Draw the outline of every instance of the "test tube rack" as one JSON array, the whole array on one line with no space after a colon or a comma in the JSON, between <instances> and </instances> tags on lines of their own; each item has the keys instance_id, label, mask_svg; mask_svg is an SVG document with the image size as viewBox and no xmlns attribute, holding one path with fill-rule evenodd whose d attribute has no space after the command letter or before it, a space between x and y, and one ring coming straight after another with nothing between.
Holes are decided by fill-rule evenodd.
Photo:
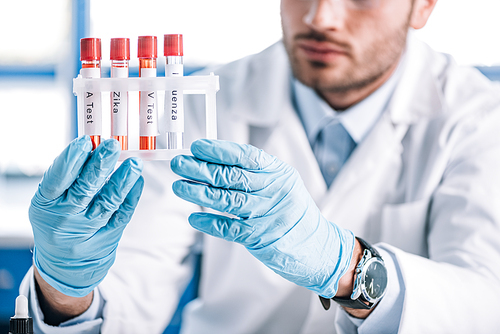
<instances>
[{"instance_id":1,"label":"test tube rack","mask_svg":"<svg viewBox=\"0 0 500 334\"><path fill-rule=\"evenodd\" d=\"M170 149L140 150L133 144L139 141L138 126L138 95L140 91L154 91L158 92L157 96L159 117L163 112L164 91L175 90L182 91L184 95L191 94L205 94L205 122L206 128L205 139L217 139L216 93L219 89L219 77L210 72L211 75L171 77L144 77L122 78L84 78L80 75L73 79L73 92L77 100L78 136L85 135L84 123L85 115L84 96L85 92L101 93L101 108L103 124L102 139L110 138L110 125L111 113L110 92L117 91L137 92L137 103L131 103L134 99L129 99L129 145L131 149L122 151L119 160L124 160L130 157L138 157L146 161L157 160L170 160L178 154L190 154L189 149ZM166 136L161 126L159 136ZM189 117L189 110L185 110L185 118ZM134 126L134 119L137 119L137 126Z\"/></svg>"}]
</instances>

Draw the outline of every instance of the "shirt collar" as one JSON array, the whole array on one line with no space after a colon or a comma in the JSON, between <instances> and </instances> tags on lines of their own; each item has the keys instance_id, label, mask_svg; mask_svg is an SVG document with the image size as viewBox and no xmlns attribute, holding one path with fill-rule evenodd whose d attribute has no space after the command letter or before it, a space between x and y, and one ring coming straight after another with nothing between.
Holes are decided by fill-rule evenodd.
<instances>
[{"instance_id":1,"label":"shirt collar","mask_svg":"<svg viewBox=\"0 0 500 334\"><path fill-rule=\"evenodd\" d=\"M303 124L310 143L313 144L318 134L324 126L332 120L336 119L342 124L354 141L358 144L365 138L387 106L390 99L400 78L404 61L401 61L396 70L386 82L374 92L365 99L342 112L338 112L332 108L312 89L304 85L293 77L293 91L296 107Z\"/></svg>"}]
</instances>

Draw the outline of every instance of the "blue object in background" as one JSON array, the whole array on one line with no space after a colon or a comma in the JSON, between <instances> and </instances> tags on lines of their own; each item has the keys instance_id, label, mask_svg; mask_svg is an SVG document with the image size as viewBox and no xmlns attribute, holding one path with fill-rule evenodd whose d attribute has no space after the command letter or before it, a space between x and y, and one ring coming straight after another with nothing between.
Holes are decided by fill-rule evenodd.
<instances>
[{"instance_id":1,"label":"blue object in background","mask_svg":"<svg viewBox=\"0 0 500 334\"><path fill-rule=\"evenodd\" d=\"M500 66L477 66L476 68L484 75L488 78L493 81L500 81Z\"/></svg>"},{"instance_id":2,"label":"blue object in background","mask_svg":"<svg viewBox=\"0 0 500 334\"><path fill-rule=\"evenodd\" d=\"M32 254L31 249L0 249L0 333L8 333L9 318L14 315L15 309L15 300L19 293L19 286L21 282L32 263ZM182 322L182 313L186 304L197 297L201 267L201 255L195 255L195 269L193 277L181 297L177 308L168 326L165 330L163 334L179 334Z\"/></svg>"},{"instance_id":3,"label":"blue object in background","mask_svg":"<svg viewBox=\"0 0 500 334\"><path fill-rule=\"evenodd\" d=\"M8 323L9 319L14 315L15 309L15 300L19 293L19 286L27 271L30 267L32 262L32 254L30 249L0 249L0 323Z\"/></svg>"}]
</instances>

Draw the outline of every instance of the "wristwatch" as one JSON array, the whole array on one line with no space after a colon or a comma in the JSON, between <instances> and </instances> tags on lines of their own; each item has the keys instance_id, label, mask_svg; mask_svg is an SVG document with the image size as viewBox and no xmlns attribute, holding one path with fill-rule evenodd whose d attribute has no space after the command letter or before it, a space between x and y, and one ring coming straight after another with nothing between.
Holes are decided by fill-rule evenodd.
<instances>
[{"instance_id":1,"label":"wristwatch","mask_svg":"<svg viewBox=\"0 0 500 334\"><path fill-rule=\"evenodd\" d=\"M363 255L355 270L355 275L353 291L350 298L333 297L332 300L344 307L358 309L371 309L380 301L386 292L387 284L387 270L383 260L377 250L361 238L356 237L363 249ZM330 300L320 296L321 303L327 311L330 306Z\"/></svg>"}]
</instances>

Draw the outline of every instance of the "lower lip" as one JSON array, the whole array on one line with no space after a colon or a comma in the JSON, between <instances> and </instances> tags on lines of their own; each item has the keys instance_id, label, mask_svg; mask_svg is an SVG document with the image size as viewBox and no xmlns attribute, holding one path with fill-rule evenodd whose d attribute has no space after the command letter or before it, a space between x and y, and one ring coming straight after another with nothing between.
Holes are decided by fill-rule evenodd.
<instances>
[{"instance_id":1,"label":"lower lip","mask_svg":"<svg viewBox=\"0 0 500 334\"><path fill-rule=\"evenodd\" d=\"M304 53L308 60L313 61L320 62L324 62L326 63L334 61L340 58L341 57L345 56L345 53L333 51L318 50L316 49L300 46L299 49Z\"/></svg>"}]
</instances>

